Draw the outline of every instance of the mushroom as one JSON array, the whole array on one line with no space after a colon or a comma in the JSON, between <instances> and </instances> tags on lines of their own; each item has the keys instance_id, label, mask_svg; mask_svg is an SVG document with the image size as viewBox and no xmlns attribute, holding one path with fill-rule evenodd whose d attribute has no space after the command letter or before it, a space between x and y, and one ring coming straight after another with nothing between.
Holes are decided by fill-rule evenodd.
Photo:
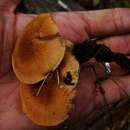
<instances>
[{"instance_id":1,"label":"mushroom","mask_svg":"<svg viewBox=\"0 0 130 130\"><path fill-rule=\"evenodd\" d=\"M60 37L58 28L50 15L48 14L45 15L41 14L25 27L25 28L21 34L18 38L12 55L12 64L14 72L15 73L17 78L23 83L29 84L33 84L38 82L44 79L48 73L52 72L58 67L62 60L64 56L65 48L65 40L61 37Z\"/></svg>"},{"instance_id":2,"label":"mushroom","mask_svg":"<svg viewBox=\"0 0 130 130\"><path fill-rule=\"evenodd\" d=\"M76 86L78 81L79 75L79 64L72 53L72 48L73 44L70 42L64 39L59 35L59 31L55 23L49 14L44 15L40 15L27 25L21 34L18 38L13 52L12 59L12 64L14 72L21 83L20 88L20 92L23 106L23 110L30 119L35 123L39 125L50 126L54 126L59 124L66 120L69 116L69 114L72 110L73 104L72 100L74 99L76 90ZM49 74L53 73L50 79Z\"/></svg>"},{"instance_id":3,"label":"mushroom","mask_svg":"<svg viewBox=\"0 0 130 130\"><path fill-rule=\"evenodd\" d=\"M37 90L39 85L39 83L31 85L23 84L22 82L20 89L23 107L23 110L30 119L35 123L39 125L50 126L55 126L61 123L66 120L69 116L69 114L72 110L73 106L73 101L72 101L75 96L76 88L75 90L78 81L79 75L79 64L78 62L70 51L67 50L65 53L64 59L58 68L59 76L59 82L58 84L56 76L53 76L49 81L45 83L39 95L34 97L33 92L34 94ZM71 78L71 83L70 80L70 76Z\"/></svg>"},{"instance_id":4,"label":"mushroom","mask_svg":"<svg viewBox=\"0 0 130 130\"><path fill-rule=\"evenodd\" d=\"M63 60L61 64L60 65L59 70L59 74L60 78L64 83L66 85L75 86L75 84L77 84L79 72L79 63L75 58L75 57L70 50L67 50L65 53L64 59Z\"/></svg>"}]
</instances>

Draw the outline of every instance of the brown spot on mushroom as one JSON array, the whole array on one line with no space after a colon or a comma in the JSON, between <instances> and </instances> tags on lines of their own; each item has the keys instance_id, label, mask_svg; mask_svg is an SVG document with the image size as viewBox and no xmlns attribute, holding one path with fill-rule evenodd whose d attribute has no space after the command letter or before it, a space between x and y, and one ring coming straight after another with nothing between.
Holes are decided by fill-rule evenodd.
<instances>
[{"instance_id":1,"label":"brown spot on mushroom","mask_svg":"<svg viewBox=\"0 0 130 130\"><path fill-rule=\"evenodd\" d=\"M73 79L72 74L71 76L71 72L67 72L67 74L64 78L64 83L67 85L74 85L76 83L72 83Z\"/></svg>"}]
</instances>

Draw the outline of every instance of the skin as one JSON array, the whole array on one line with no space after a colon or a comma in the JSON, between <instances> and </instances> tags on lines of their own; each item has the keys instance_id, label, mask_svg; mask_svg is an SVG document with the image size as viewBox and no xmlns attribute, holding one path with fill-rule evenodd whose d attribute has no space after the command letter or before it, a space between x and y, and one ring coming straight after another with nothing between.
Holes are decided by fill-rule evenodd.
<instances>
[{"instance_id":1,"label":"skin","mask_svg":"<svg viewBox=\"0 0 130 130\"><path fill-rule=\"evenodd\" d=\"M14 14L14 10L17 5L20 2L16 0L1 0L0 3L0 90L0 130L11 128L19 130L36 128L40 130L44 127L40 127L32 123L23 113L21 108L21 104L19 92L19 82L16 78L12 70L11 63L11 55L16 39L20 33L27 23L33 19L36 15ZM130 37L130 16L130 9L110 9L108 10L84 12L57 13L51 14L55 20L60 30L61 35L65 38L75 43L83 41L85 39L106 36L105 38L100 40L100 43L103 43L110 47L113 51L120 52L126 54L130 54L130 43L129 45ZM86 116L94 107L98 107L104 104L104 101L101 93L98 87L95 88L94 82L96 78L93 71L89 66L89 64L93 64L99 76L104 76L103 65L99 64L93 60L91 60L81 66L80 78L78 86L78 89L75 102L76 106L71 116L71 121L73 121L86 113ZM130 75L126 73L126 71L121 70L119 66L112 64L112 74L111 78L114 78L120 85L120 87L111 80L110 78L106 80L101 82L101 85L105 91L105 95L108 103L114 102L126 97L125 91L129 96L130 92ZM121 86L124 91L120 88Z\"/></svg>"}]
</instances>

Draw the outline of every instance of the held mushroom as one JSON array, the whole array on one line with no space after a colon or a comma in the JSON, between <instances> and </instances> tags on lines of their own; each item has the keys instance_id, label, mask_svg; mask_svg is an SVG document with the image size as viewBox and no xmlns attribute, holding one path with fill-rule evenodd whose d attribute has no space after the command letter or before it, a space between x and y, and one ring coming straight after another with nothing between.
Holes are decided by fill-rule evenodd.
<instances>
[{"instance_id":1,"label":"held mushroom","mask_svg":"<svg viewBox=\"0 0 130 130\"><path fill-rule=\"evenodd\" d=\"M12 56L12 64L14 72L16 75L16 76L21 82L29 84L33 84L38 82L44 79L45 76L50 72L52 72L58 67L64 56L65 48L65 41L64 39L60 37L58 28L57 27L55 23L49 14L44 15L42 14L41 14L30 23L26 26L19 38L17 39L15 48L14 49Z\"/></svg>"},{"instance_id":2,"label":"held mushroom","mask_svg":"<svg viewBox=\"0 0 130 130\"><path fill-rule=\"evenodd\" d=\"M79 64L72 53L72 48L73 44L68 41L64 39L59 35L59 31L55 23L49 14L44 15L40 15L27 25L17 40L12 57L12 64L14 72L21 83L20 90L21 98L22 100L23 110L30 119L35 123L39 125L50 126L54 126L59 124L66 120L69 116L69 114L72 110L73 104L72 100L74 99L76 90L76 86L78 81L79 75ZM53 74L50 79L49 74Z\"/></svg>"},{"instance_id":3,"label":"held mushroom","mask_svg":"<svg viewBox=\"0 0 130 130\"><path fill-rule=\"evenodd\" d=\"M59 82L58 84L57 79L54 75L49 81L45 83L39 95L38 96L34 96L33 93L35 93L37 91L39 84L28 85L26 84L21 84L20 90L21 94L22 102L23 106L23 110L30 119L35 123L39 125L50 126L54 126L59 124L66 120L69 116L69 114L72 110L73 106L73 101L72 101L75 96L76 88L75 90L78 81L79 75L79 64L71 52L67 51L66 50L64 58L62 62L58 68L59 76Z\"/></svg>"}]
</instances>

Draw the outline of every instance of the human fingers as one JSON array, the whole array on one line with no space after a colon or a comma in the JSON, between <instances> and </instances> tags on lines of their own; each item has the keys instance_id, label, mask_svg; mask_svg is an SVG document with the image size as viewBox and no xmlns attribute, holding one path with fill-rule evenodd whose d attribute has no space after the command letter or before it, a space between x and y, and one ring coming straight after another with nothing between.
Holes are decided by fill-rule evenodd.
<instances>
[{"instance_id":1,"label":"human fingers","mask_svg":"<svg viewBox=\"0 0 130 130\"><path fill-rule=\"evenodd\" d=\"M130 41L129 43L130 39L130 34L128 34L126 35L114 36L102 39L97 41L97 43L102 44L104 44L112 50L113 52L118 53L122 53L127 56L128 56L129 59L130 49L130 43L129 45ZM119 64L117 64L113 62L111 64L111 68L112 72L111 75L115 76L124 75L128 73L128 70L124 68L122 69ZM98 66L96 67L99 69L96 69L101 71L104 69L101 69L101 66L100 68L100 70ZM103 65L102 67L103 68Z\"/></svg>"},{"instance_id":2,"label":"human fingers","mask_svg":"<svg viewBox=\"0 0 130 130\"><path fill-rule=\"evenodd\" d=\"M108 9L96 11L88 11L66 12L62 12L52 13L52 17L53 17L60 30L61 35L65 38L75 42L80 42L88 38L89 37L97 37L111 35L123 34L129 32L130 32L130 17L128 17L130 14L130 9L117 8L115 9ZM31 22L32 18L30 18L30 15L19 15L18 17L18 21L24 19L28 18L28 22L24 22L25 26L30 20ZM16 25L19 27L21 25ZM19 24L19 22L17 23ZM22 26L21 27L22 29Z\"/></svg>"},{"instance_id":3,"label":"human fingers","mask_svg":"<svg viewBox=\"0 0 130 130\"><path fill-rule=\"evenodd\" d=\"M61 35L66 38L72 41L76 42L80 42L88 38L104 36L122 34L128 32L130 32L130 17L128 17L130 14L130 9L127 9L118 8L114 9L108 9L96 11L69 12L61 12L52 14L52 15L56 22L59 27Z\"/></svg>"},{"instance_id":4,"label":"human fingers","mask_svg":"<svg viewBox=\"0 0 130 130\"><path fill-rule=\"evenodd\" d=\"M101 85L105 92L105 96L107 100L108 103L112 103L117 101L123 98L128 98L128 95L130 95L130 75L128 75L124 76L112 77L110 79L106 80L104 80L101 84ZM103 93L99 92L95 98L97 104L104 104L104 102L101 94Z\"/></svg>"},{"instance_id":5,"label":"human fingers","mask_svg":"<svg viewBox=\"0 0 130 130\"><path fill-rule=\"evenodd\" d=\"M101 44L104 44L110 48L112 48L110 49L114 52L118 52L123 53L127 55L130 53L130 34L126 34L128 35L122 35L109 37L96 41Z\"/></svg>"},{"instance_id":6,"label":"human fingers","mask_svg":"<svg viewBox=\"0 0 130 130\"><path fill-rule=\"evenodd\" d=\"M96 78L96 76L93 71L92 68L88 67L87 68L85 64L84 66L81 70L80 78L78 86L78 89L75 102L75 107L71 117L71 121L76 121L76 120L86 116L95 108L98 107L96 108L100 107L105 104L110 104L120 100L124 98L128 98L128 97L130 94L130 77L129 75L123 76L111 76L110 78L103 81L101 81L95 84Z\"/></svg>"}]
</instances>

